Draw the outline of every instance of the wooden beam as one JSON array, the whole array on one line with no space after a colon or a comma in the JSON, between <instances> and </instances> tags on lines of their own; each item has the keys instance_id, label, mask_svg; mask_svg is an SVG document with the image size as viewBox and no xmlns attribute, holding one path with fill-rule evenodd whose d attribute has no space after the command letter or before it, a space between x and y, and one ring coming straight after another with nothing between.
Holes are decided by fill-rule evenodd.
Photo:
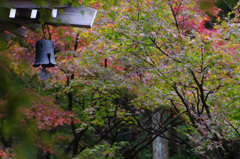
<instances>
[{"instance_id":1,"label":"wooden beam","mask_svg":"<svg viewBox=\"0 0 240 159\"><path fill-rule=\"evenodd\" d=\"M26 23L22 22L15 22L15 23L20 25L23 26L24 26L29 29L35 32L43 31L42 30L42 25L41 24L33 23L28 23L24 22Z\"/></svg>"},{"instance_id":2,"label":"wooden beam","mask_svg":"<svg viewBox=\"0 0 240 159\"><path fill-rule=\"evenodd\" d=\"M25 29L20 25L15 23L9 22L2 22L1 21L0 26L3 30L6 30L18 36L23 37L25 38L27 33L27 30Z\"/></svg>"},{"instance_id":3,"label":"wooden beam","mask_svg":"<svg viewBox=\"0 0 240 159\"><path fill-rule=\"evenodd\" d=\"M15 0L8 0L7 2L6 0L5 7L10 8L27 8L31 9L36 8L42 8L40 7L47 8L63 8L68 7L68 4L66 5L57 4L53 6L51 6L50 2L48 2L44 3L44 6L33 4L33 1L21 0L15 1L17 0L13 1Z\"/></svg>"},{"instance_id":4,"label":"wooden beam","mask_svg":"<svg viewBox=\"0 0 240 159\"><path fill-rule=\"evenodd\" d=\"M0 14L1 12L0 21L0 26L2 22L2 25L5 25L1 27L4 28L8 27L9 28L9 24L10 25L13 23L17 24L18 27L23 26L25 26L30 29L34 31L42 30L41 29L42 26L36 16L35 20L33 17L31 20L31 16L32 12L34 9L22 9L24 8L17 9L17 13L15 18L9 18L9 15L10 9L6 8L0 7ZM12 27L10 26L10 29L15 31L16 27ZM9 30L9 29L3 29L5 30ZM24 32L23 36L25 34ZM22 30L21 28L20 30ZM31 21L28 21L29 20Z\"/></svg>"},{"instance_id":5,"label":"wooden beam","mask_svg":"<svg viewBox=\"0 0 240 159\"><path fill-rule=\"evenodd\" d=\"M36 19L37 18L37 14L38 10L37 9L33 9L19 8L21 9L17 9L17 16L15 17L23 17L32 19Z\"/></svg>"},{"instance_id":6,"label":"wooden beam","mask_svg":"<svg viewBox=\"0 0 240 159\"><path fill-rule=\"evenodd\" d=\"M46 20L46 23L56 25L56 24L62 26L70 26L86 28L92 28L94 20L96 16L97 12L97 10L87 7L85 7L81 5L81 6L77 8L73 7L69 7L62 9L63 13L63 14L59 11L56 18L52 19Z\"/></svg>"},{"instance_id":7,"label":"wooden beam","mask_svg":"<svg viewBox=\"0 0 240 159\"><path fill-rule=\"evenodd\" d=\"M85 28L92 28L94 20L96 16L97 12L97 10L87 7L85 7L81 5L81 6L77 8L73 7L69 7L62 9L58 9L61 10L57 12L57 16L53 18L51 17L46 17L46 24L49 24L59 26L69 26ZM8 15L4 15L0 16L0 21L9 21L19 23L28 23L26 24L33 23L40 23L39 19L38 18L34 19L29 18L32 10L28 9L20 8L22 9L17 9L17 14L15 18L9 18Z\"/></svg>"},{"instance_id":8,"label":"wooden beam","mask_svg":"<svg viewBox=\"0 0 240 159\"><path fill-rule=\"evenodd\" d=\"M24 37L25 38L27 34L27 30L23 28L21 27L23 26L19 27L14 30L8 30L11 32L16 35L21 36L19 37Z\"/></svg>"}]
</instances>

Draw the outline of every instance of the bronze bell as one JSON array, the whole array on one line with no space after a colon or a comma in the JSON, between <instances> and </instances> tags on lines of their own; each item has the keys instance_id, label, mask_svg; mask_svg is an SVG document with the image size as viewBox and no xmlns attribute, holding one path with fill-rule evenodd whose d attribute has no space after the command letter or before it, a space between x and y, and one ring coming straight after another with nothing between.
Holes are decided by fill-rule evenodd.
<instances>
[{"instance_id":1,"label":"bronze bell","mask_svg":"<svg viewBox=\"0 0 240 159\"><path fill-rule=\"evenodd\" d=\"M39 67L40 65L44 68L49 67L55 67L53 66L57 65L55 61L54 52L54 45L53 41L49 40L41 40L36 42L36 59L34 64L33 67Z\"/></svg>"}]
</instances>

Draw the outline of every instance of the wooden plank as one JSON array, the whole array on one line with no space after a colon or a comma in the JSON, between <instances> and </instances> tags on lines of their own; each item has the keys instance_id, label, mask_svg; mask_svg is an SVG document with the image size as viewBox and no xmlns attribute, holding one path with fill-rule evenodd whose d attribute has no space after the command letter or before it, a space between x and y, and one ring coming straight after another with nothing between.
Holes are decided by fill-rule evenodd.
<instances>
[{"instance_id":1,"label":"wooden plank","mask_svg":"<svg viewBox=\"0 0 240 159\"><path fill-rule=\"evenodd\" d=\"M81 6L77 8L71 6L63 9L58 9L61 10L57 12L57 16L53 18L51 17L46 17L46 24L48 24L60 26L69 26L87 28L91 28L93 25L93 23L97 13L97 10L87 7ZM25 22L26 24L33 23L40 23L39 19L39 16L36 17L36 19L30 19L32 11L31 9L23 8L17 9L17 13L15 18L9 18L9 11L11 11L7 8L0 8L1 11L5 10L4 11L4 15L3 13L0 17L0 21L6 21L20 23L24 25ZM46 10L53 11L49 9L48 9Z\"/></svg>"},{"instance_id":2,"label":"wooden plank","mask_svg":"<svg viewBox=\"0 0 240 159\"><path fill-rule=\"evenodd\" d=\"M21 9L17 9L17 16L15 17L21 17L21 16L26 18L35 19L37 18L37 11L38 13L37 9L33 9L19 8Z\"/></svg>"},{"instance_id":3,"label":"wooden plank","mask_svg":"<svg viewBox=\"0 0 240 159\"><path fill-rule=\"evenodd\" d=\"M30 8L28 9L37 8L42 8L40 7L47 8L63 8L68 7L68 3L67 5L63 5L59 4L52 6L51 7L50 2L48 3L49 2L45 3L45 5L44 6L40 6L35 4L33 4L33 1L21 0L16 1L16 0L14 1L10 0L5 3L5 7L10 8Z\"/></svg>"},{"instance_id":4,"label":"wooden plank","mask_svg":"<svg viewBox=\"0 0 240 159\"><path fill-rule=\"evenodd\" d=\"M62 15L60 10L59 10L56 18L50 18L46 19L46 24L56 25L61 26L71 26L85 28L92 28L94 20L96 16L97 12L97 10L90 8L82 6L78 8L75 8L71 7L63 9L64 13ZM4 15L0 16L0 21L9 21L13 22L22 23L23 22L28 24L31 23L40 23L39 19L31 19L26 17L29 16L29 12L28 15L26 12L25 16L23 16L17 12L17 14L16 18L11 18L11 20L8 16ZM22 9L17 9L20 10Z\"/></svg>"},{"instance_id":5,"label":"wooden plank","mask_svg":"<svg viewBox=\"0 0 240 159\"><path fill-rule=\"evenodd\" d=\"M0 26L3 30L6 30L18 36L23 37L25 38L27 33L27 30L22 27L22 26L15 23L9 22L2 22L1 21Z\"/></svg>"},{"instance_id":6,"label":"wooden plank","mask_svg":"<svg viewBox=\"0 0 240 159\"><path fill-rule=\"evenodd\" d=\"M23 26L24 26L33 31L36 32L42 31L42 25L41 24L33 23L28 23L24 22L26 23L22 22L16 22L15 20L15 23L20 25Z\"/></svg>"},{"instance_id":7,"label":"wooden plank","mask_svg":"<svg viewBox=\"0 0 240 159\"><path fill-rule=\"evenodd\" d=\"M65 13L61 14L61 11L59 11L56 18L47 20L46 23L51 24L57 24L63 26L70 26L86 28L92 28L94 20L96 16L97 12L97 10L87 7L81 6L77 8L72 7L64 8L63 11Z\"/></svg>"},{"instance_id":8,"label":"wooden plank","mask_svg":"<svg viewBox=\"0 0 240 159\"><path fill-rule=\"evenodd\" d=\"M19 27L14 30L8 30L14 34L25 38L27 34L27 30L21 27Z\"/></svg>"},{"instance_id":9,"label":"wooden plank","mask_svg":"<svg viewBox=\"0 0 240 159\"><path fill-rule=\"evenodd\" d=\"M4 8L5 7L0 7L0 20L11 21L15 19L15 18L30 19L36 19L38 14L38 10L37 9L33 9L21 8L16 9L16 14L14 13L14 9ZM11 13L12 11L12 15ZM23 21L24 23L24 20Z\"/></svg>"}]
</instances>

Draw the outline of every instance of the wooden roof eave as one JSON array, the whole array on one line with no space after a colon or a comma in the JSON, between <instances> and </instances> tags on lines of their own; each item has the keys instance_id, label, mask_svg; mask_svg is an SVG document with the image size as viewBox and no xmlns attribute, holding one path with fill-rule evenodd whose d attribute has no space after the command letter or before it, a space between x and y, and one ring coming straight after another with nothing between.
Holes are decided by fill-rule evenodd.
<instances>
[{"instance_id":1,"label":"wooden roof eave","mask_svg":"<svg viewBox=\"0 0 240 159\"><path fill-rule=\"evenodd\" d=\"M52 6L48 5L42 6L38 6L32 3L32 1L27 0L23 0L14 1L10 0L5 6L0 7L0 12L1 14L0 19L0 23L1 29L6 30L18 36L25 37L27 30L20 26L27 26L31 29L35 31L41 27L41 23L39 19L39 12L41 12L40 8L44 8L48 10L52 9L52 15L49 15L45 20L45 24L49 24L57 26L69 26L83 28L92 28L94 20L97 14L97 10L81 5L77 8L71 6L71 4L65 5L60 5ZM1 32L0 37L5 36L4 32L0 31ZM14 14L12 16L12 10ZM34 10L35 14L32 14ZM53 14L54 9L55 13Z\"/></svg>"},{"instance_id":2,"label":"wooden roof eave","mask_svg":"<svg viewBox=\"0 0 240 159\"><path fill-rule=\"evenodd\" d=\"M41 7L46 8L65 8L69 6L69 4L65 5L55 5L53 6L48 3L47 2L44 6L33 4L33 1L21 0L16 1L10 0L6 2L4 6L4 7L11 8L23 8L34 9L43 8Z\"/></svg>"},{"instance_id":3,"label":"wooden roof eave","mask_svg":"<svg viewBox=\"0 0 240 159\"><path fill-rule=\"evenodd\" d=\"M59 10L56 17L50 17L45 19L45 23L48 24L60 26L70 26L84 28L92 28L94 20L96 16L97 12L97 10L81 5L77 8L71 6L64 8L59 9ZM31 9L27 8L17 8L16 11L16 17L12 18L9 18L9 14L2 15L0 18L0 21L9 21L19 23L40 23L40 22L39 18L30 18L31 14ZM5 13L9 13L10 12L10 8L4 8L9 10L9 11Z\"/></svg>"}]
</instances>

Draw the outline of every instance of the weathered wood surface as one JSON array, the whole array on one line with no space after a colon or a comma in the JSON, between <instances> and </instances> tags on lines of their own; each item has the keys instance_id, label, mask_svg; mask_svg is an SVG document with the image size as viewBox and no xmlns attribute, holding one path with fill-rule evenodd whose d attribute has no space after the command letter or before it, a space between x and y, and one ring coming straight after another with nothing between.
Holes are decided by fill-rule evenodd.
<instances>
[{"instance_id":1,"label":"weathered wood surface","mask_svg":"<svg viewBox=\"0 0 240 159\"><path fill-rule=\"evenodd\" d=\"M63 14L59 11L56 18L51 19L46 21L46 22L50 24L54 24L66 26L68 25L70 26L86 28L92 28L94 20L96 16L97 12L97 10L87 7L85 7L81 5L81 6L77 8L71 7L64 8L63 11L64 12ZM60 21L60 24L57 22Z\"/></svg>"},{"instance_id":2,"label":"weathered wood surface","mask_svg":"<svg viewBox=\"0 0 240 159\"><path fill-rule=\"evenodd\" d=\"M16 23L20 23L22 24L23 22L27 24L32 23L40 24L40 13L38 12L43 11L49 13L48 16L44 17L45 19L45 23L60 26L69 26L85 28L92 28L94 20L96 16L97 12L97 10L81 5L77 8L71 6L71 4L62 6L51 6L47 5L41 8L45 8L42 11L39 6L34 5L31 1L10 1L4 6L0 7L1 12L0 21L7 21ZM11 10L14 11L10 15ZM55 15L57 16L53 16L53 13L57 14ZM14 14L15 9L16 10L16 14Z\"/></svg>"},{"instance_id":3,"label":"weathered wood surface","mask_svg":"<svg viewBox=\"0 0 240 159\"><path fill-rule=\"evenodd\" d=\"M58 11L57 16L56 18L50 17L46 17L46 24L49 24L61 26L69 26L85 28L92 28L94 20L96 16L97 12L97 10L87 7L81 6L77 8L75 8L71 7L63 9L64 13L62 15L61 11ZM32 10L20 8L22 9L17 9L15 18L9 18L9 14L10 10L0 17L0 20L5 21L10 21L18 23L18 22L33 23L40 23L39 16L38 12L36 18L30 18L31 14L31 11Z\"/></svg>"},{"instance_id":4,"label":"weathered wood surface","mask_svg":"<svg viewBox=\"0 0 240 159\"><path fill-rule=\"evenodd\" d=\"M0 36L3 37L5 36L5 40L9 38L9 34L4 33L5 29L6 30L18 36L22 37L26 37L27 30L20 26L25 26L30 29L34 31L42 29L41 28L40 15L40 11L47 13L45 19L45 24L50 24L56 26L67 26L83 28L92 28L94 20L97 14L97 10L81 5L77 8L71 6L71 4L65 5L54 5L54 6L47 4L43 6L39 6L32 3L32 0L23 0L13 1L11 0L6 2L4 6L0 6L0 26L2 30Z\"/></svg>"},{"instance_id":5,"label":"weathered wood surface","mask_svg":"<svg viewBox=\"0 0 240 159\"><path fill-rule=\"evenodd\" d=\"M10 8L23 8L34 9L43 7L46 8L65 8L69 6L67 5L56 4L53 6L49 4L51 3L46 3L44 6L40 6L32 3L34 2L29 0L28 1L26 0L21 0L15 1L17 0L13 1L15 0L8 0L7 2L6 0L5 7Z\"/></svg>"},{"instance_id":6,"label":"weathered wood surface","mask_svg":"<svg viewBox=\"0 0 240 159\"><path fill-rule=\"evenodd\" d=\"M26 37L27 31L28 30L24 29L21 25L15 23L9 22L3 22L5 23L0 23L0 29L1 27L4 31L6 30L18 36L22 37Z\"/></svg>"}]
</instances>

